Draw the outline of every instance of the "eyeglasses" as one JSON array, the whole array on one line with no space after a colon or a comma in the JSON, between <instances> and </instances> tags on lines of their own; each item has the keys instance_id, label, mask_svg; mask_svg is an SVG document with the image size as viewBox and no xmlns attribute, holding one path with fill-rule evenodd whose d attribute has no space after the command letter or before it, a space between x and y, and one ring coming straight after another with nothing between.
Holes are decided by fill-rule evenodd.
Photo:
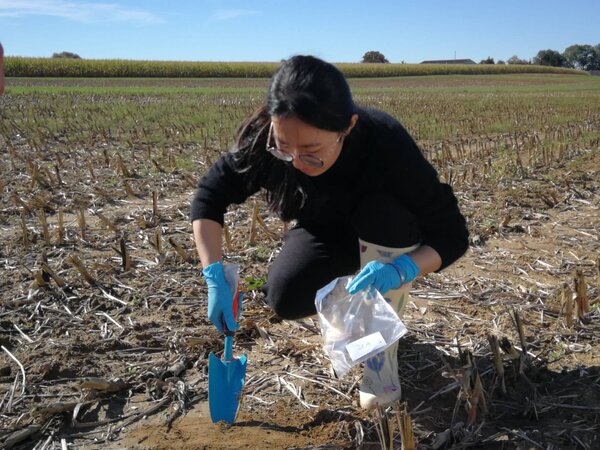
<instances>
[{"instance_id":1,"label":"eyeglasses","mask_svg":"<svg viewBox=\"0 0 600 450\"><path fill-rule=\"evenodd\" d=\"M293 162L295 155L286 151L279 149L273 141L273 123L271 122L267 139L266 150L278 159L288 162ZM300 161L309 166L317 168L323 167L324 161L313 153L299 153L297 156ZM335 142L338 143L345 137L345 133L341 132Z\"/></svg>"}]
</instances>

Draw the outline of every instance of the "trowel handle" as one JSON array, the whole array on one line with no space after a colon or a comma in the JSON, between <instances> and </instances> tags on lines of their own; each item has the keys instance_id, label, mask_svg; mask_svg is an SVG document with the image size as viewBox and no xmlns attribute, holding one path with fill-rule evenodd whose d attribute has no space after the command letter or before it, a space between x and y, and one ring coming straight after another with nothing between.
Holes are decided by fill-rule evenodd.
<instances>
[{"instance_id":1,"label":"trowel handle","mask_svg":"<svg viewBox=\"0 0 600 450\"><path fill-rule=\"evenodd\" d=\"M240 303L243 298L243 294L239 292L239 287L238 285L236 291L233 297L232 308L234 319L237 322L240 310ZM224 320L222 320L223 327L225 336L231 336L235 333L229 330Z\"/></svg>"},{"instance_id":2,"label":"trowel handle","mask_svg":"<svg viewBox=\"0 0 600 450\"><path fill-rule=\"evenodd\" d=\"M223 357L223 361L230 362L228 361L233 361L232 345L233 337L233 332L231 332L227 331L225 335L225 341Z\"/></svg>"}]
</instances>

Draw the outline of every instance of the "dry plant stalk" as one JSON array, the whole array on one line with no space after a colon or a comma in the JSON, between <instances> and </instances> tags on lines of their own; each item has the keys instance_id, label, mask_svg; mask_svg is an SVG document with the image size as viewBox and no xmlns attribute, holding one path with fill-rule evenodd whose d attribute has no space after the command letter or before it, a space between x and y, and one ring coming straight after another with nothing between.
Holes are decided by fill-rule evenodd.
<instances>
[{"instance_id":1,"label":"dry plant stalk","mask_svg":"<svg viewBox=\"0 0 600 450\"><path fill-rule=\"evenodd\" d=\"M188 254L185 249L184 249L175 241L173 237L169 237L168 241L174 248L178 255L182 258L184 262L189 262L190 259Z\"/></svg>"},{"instance_id":2,"label":"dry plant stalk","mask_svg":"<svg viewBox=\"0 0 600 450\"><path fill-rule=\"evenodd\" d=\"M39 172L37 165L28 160L27 162L30 170L31 181L31 185L29 186L33 189L34 188L38 178Z\"/></svg>"},{"instance_id":3,"label":"dry plant stalk","mask_svg":"<svg viewBox=\"0 0 600 450\"><path fill-rule=\"evenodd\" d=\"M87 270L79 258L74 255L70 255L67 259L77 270L88 283L93 286L97 285L97 282Z\"/></svg>"},{"instance_id":4,"label":"dry plant stalk","mask_svg":"<svg viewBox=\"0 0 600 450\"><path fill-rule=\"evenodd\" d=\"M29 214L31 211L31 209L28 204L27 204L20 198L14 193L11 196L11 197L16 206L19 207L23 208L24 212L24 213Z\"/></svg>"},{"instance_id":5,"label":"dry plant stalk","mask_svg":"<svg viewBox=\"0 0 600 450\"><path fill-rule=\"evenodd\" d=\"M198 187L197 186L197 180L192 176L189 174L185 173L183 174L182 175L183 179L185 180L189 187L194 188Z\"/></svg>"},{"instance_id":6,"label":"dry plant stalk","mask_svg":"<svg viewBox=\"0 0 600 450\"><path fill-rule=\"evenodd\" d=\"M151 161L156 168L160 173L166 173L166 171L160 164L156 159L152 158Z\"/></svg>"},{"instance_id":7,"label":"dry plant stalk","mask_svg":"<svg viewBox=\"0 0 600 450\"><path fill-rule=\"evenodd\" d=\"M38 194L33 197L29 200L28 205L31 210L36 209L44 209L53 212L54 208L49 204L48 199L43 196Z\"/></svg>"},{"instance_id":8,"label":"dry plant stalk","mask_svg":"<svg viewBox=\"0 0 600 450\"><path fill-rule=\"evenodd\" d=\"M115 232L118 233L120 232L120 228L116 225L110 220L102 214L101 213L96 211L94 213L106 227Z\"/></svg>"},{"instance_id":9,"label":"dry plant stalk","mask_svg":"<svg viewBox=\"0 0 600 450\"><path fill-rule=\"evenodd\" d=\"M117 167L118 171L120 171L122 176L125 178L129 178L131 177L130 173L125 165L123 160L120 154L117 154Z\"/></svg>"},{"instance_id":10,"label":"dry plant stalk","mask_svg":"<svg viewBox=\"0 0 600 450\"><path fill-rule=\"evenodd\" d=\"M163 252L162 251L162 235L160 227L157 227L155 233L151 239L150 238L150 243L160 256Z\"/></svg>"},{"instance_id":11,"label":"dry plant stalk","mask_svg":"<svg viewBox=\"0 0 600 450\"><path fill-rule=\"evenodd\" d=\"M129 272L131 269L131 258L127 251L126 240L122 237L120 240L120 252L119 252L122 259L122 267L124 271L125 272Z\"/></svg>"},{"instance_id":12,"label":"dry plant stalk","mask_svg":"<svg viewBox=\"0 0 600 450\"><path fill-rule=\"evenodd\" d=\"M527 343L525 337L523 325L522 320L518 311L516 309L514 312L514 316L517 329L521 345L523 357L527 358Z\"/></svg>"},{"instance_id":13,"label":"dry plant stalk","mask_svg":"<svg viewBox=\"0 0 600 450\"><path fill-rule=\"evenodd\" d=\"M576 297L575 301L577 313L577 317L581 320L584 316L586 314L590 312L590 308L589 301L587 293L587 289L583 272L577 269L574 280Z\"/></svg>"},{"instance_id":14,"label":"dry plant stalk","mask_svg":"<svg viewBox=\"0 0 600 450\"><path fill-rule=\"evenodd\" d=\"M249 244L254 244L256 237L256 229L258 214L258 206L257 202L254 202L254 204L251 221L250 227Z\"/></svg>"},{"instance_id":15,"label":"dry plant stalk","mask_svg":"<svg viewBox=\"0 0 600 450\"><path fill-rule=\"evenodd\" d=\"M82 239L86 240L86 222L84 210L80 209L77 212L77 219L80 230L80 234Z\"/></svg>"},{"instance_id":16,"label":"dry plant stalk","mask_svg":"<svg viewBox=\"0 0 600 450\"><path fill-rule=\"evenodd\" d=\"M497 336L493 335L488 335L488 339L492 352L494 360L494 363L497 375L497 382L499 382L502 394L506 394L507 393L506 389L504 367L501 355L500 354L500 349L498 340Z\"/></svg>"},{"instance_id":17,"label":"dry plant stalk","mask_svg":"<svg viewBox=\"0 0 600 450\"><path fill-rule=\"evenodd\" d=\"M58 214L57 235L57 243L62 246L64 239L64 212L62 208L58 210Z\"/></svg>"},{"instance_id":18,"label":"dry plant stalk","mask_svg":"<svg viewBox=\"0 0 600 450\"><path fill-rule=\"evenodd\" d=\"M402 450L415 450L416 446L411 418L407 411L407 407L406 403L403 403L399 411L396 412L396 417L398 425L400 430L402 445Z\"/></svg>"},{"instance_id":19,"label":"dry plant stalk","mask_svg":"<svg viewBox=\"0 0 600 450\"><path fill-rule=\"evenodd\" d=\"M263 219L257 213L257 221L259 225L271 239L278 239L279 236L274 232L269 229Z\"/></svg>"},{"instance_id":20,"label":"dry plant stalk","mask_svg":"<svg viewBox=\"0 0 600 450\"><path fill-rule=\"evenodd\" d=\"M153 191L152 194L152 206L153 204L152 210L152 214L153 218L157 218L158 216L158 203L157 205L158 200L158 196L156 191Z\"/></svg>"},{"instance_id":21,"label":"dry plant stalk","mask_svg":"<svg viewBox=\"0 0 600 450\"><path fill-rule=\"evenodd\" d=\"M375 426L381 445L382 450L393 450L393 422L390 427L390 423L385 409L380 405L378 403L374 411L375 415Z\"/></svg>"},{"instance_id":22,"label":"dry plant stalk","mask_svg":"<svg viewBox=\"0 0 600 450\"><path fill-rule=\"evenodd\" d=\"M126 193L129 197L135 197L136 195L135 193L129 184L126 180L123 180L123 186Z\"/></svg>"},{"instance_id":23,"label":"dry plant stalk","mask_svg":"<svg viewBox=\"0 0 600 450\"><path fill-rule=\"evenodd\" d=\"M41 265L42 271L52 278L57 285L61 288L67 287L66 286L66 282L51 269L45 261Z\"/></svg>"},{"instance_id":24,"label":"dry plant stalk","mask_svg":"<svg viewBox=\"0 0 600 450\"><path fill-rule=\"evenodd\" d=\"M595 302L600 301L600 256L597 260L597 292L598 298L595 300L597 301Z\"/></svg>"},{"instance_id":25,"label":"dry plant stalk","mask_svg":"<svg viewBox=\"0 0 600 450\"><path fill-rule=\"evenodd\" d=\"M42 288L46 288L47 287L47 283L44 279L43 275L40 271L36 271L33 275L34 275L34 279L35 281L34 286Z\"/></svg>"},{"instance_id":26,"label":"dry plant stalk","mask_svg":"<svg viewBox=\"0 0 600 450\"><path fill-rule=\"evenodd\" d=\"M565 320L567 328L572 328L574 323L573 317L574 309L573 294L571 290L568 285L564 282L562 289L562 297L563 305L565 312Z\"/></svg>"},{"instance_id":27,"label":"dry plant stalk","mask_svg":"<svg viewBox=\"0 0 600 450\"><path fill-rule=\"evenodd\" d=\"M91 162L92 161L88 161L88 168L92 181L96 182L97 181L96 176L94 170L94 168Z\"/></svg>"},{"instance_id":28,"label":"dry plant stalk","mask_svg":"<svg viewBox=\"0 0 600 450\"><path fill-rule=\"evenodd\" d=\"M39 221L42 229L42 235L46 244L50 244L50 234L46 216L45 212L43 209L39 211L38 216Z\"/></svg>"},{"instance_id":29,"label":"dry plant stalk","mask_svg":"<svg viewBox=\"0 0 600 450\"><path fill-rule=\"evenodd\" d=\"M25 218L23 214L22 213L20 217L21 219L21 226L23 243L26 245L30 242L30 237L28 229L26 223Z\"/></svg>"},{"instance_id":30,"label":"dry plant stalk","mask_svg":"<svg viewBox=\"0 0 600 450\"><path fill-rule=\"evenodd\" d=\"M60 170L59 165L55 164L54 166L56 178L57 178L57 182L59 186L63 185L63 182L60 174Z\"/></svg>"},{"instance_id":31,"label":"dry plant stalk","mask_svg":"<svg viewBox=\"0 0 600 450\"><path fill-rule=\"evenodd\" d=\"M468 425L472 425L476 422L478 410L480 410L484 415L487 411L487 405L485 399L485 395L482 384L481 379L477 371L473 376L474 380L473 382L473 386L470 393L470 397L467 403L468 405Z\"/></svg>"},{"instance_id":32,"label":"dry plant stalk","mask_svg":"<svg viewBox=\"0 0 600 450\"><path fill-rule=\"evenodd\" d=\"M100 391L111 393L122 391L128 387L126 383L119 381L109 381L105 379L96 377L89 377L81 380L78 387L81 389L95 390Z\"/></svg>"},{"instance_id":33,"label":"dry plant stalk","mask_svg":"<svg viewBox=\"0 0 600 450\"><path fill-rule=\"evenodd\" d=\"M224 238L226 246L228 252L233 252L233 248L229 227L224 222L223 229Z\"/></svg>"}]
</instances>

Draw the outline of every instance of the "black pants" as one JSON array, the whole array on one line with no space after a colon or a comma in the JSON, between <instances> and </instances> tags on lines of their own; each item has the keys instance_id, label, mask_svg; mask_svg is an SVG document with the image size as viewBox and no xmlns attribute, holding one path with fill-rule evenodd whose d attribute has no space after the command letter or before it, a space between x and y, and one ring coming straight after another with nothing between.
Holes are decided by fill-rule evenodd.
<instances>
[{"instance_id":1,"label":"black pants","mask_svg":"<svg viewBox=\"0 0 600 450\"><path fill-rule=\"evenodd\" d=\"M282 249L270 268L267 281L263 289L266 294L267 302L282 319L297 319L316 314L314 300L317 291L335 278L354 274L360 267L359 238L373 244L395 248L409 247L418 243L421 237L415 216L390 197L367 198L359 204L349 224L332 226L306 226L298 225L287 232Z\"/></svg>"}]
</instances>

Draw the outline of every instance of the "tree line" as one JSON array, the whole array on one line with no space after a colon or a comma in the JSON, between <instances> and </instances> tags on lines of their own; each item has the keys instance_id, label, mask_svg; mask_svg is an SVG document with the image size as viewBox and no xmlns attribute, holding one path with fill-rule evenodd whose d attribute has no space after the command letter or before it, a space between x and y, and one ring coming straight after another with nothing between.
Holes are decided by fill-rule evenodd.
<instances>
[{"instance_id":1,"label":"tree line","mask_svg":"<svg viewBox=\"0 0 600 450\"><path fill-rule=\"evenodd\" d=\"M530 60L524 60L515 55L510 58L506 61L500 60L496 61L491 57L481 60L479 64L529 64L577 69L585 71L600 70L600 43L594 46L586 44L576 44L568 47L561 53L553 49L540 50L534 58ZM362 63L390 63L387 59L381 52L375 51L368 51L363 56Z\"/></svg>"}]
</instances>

